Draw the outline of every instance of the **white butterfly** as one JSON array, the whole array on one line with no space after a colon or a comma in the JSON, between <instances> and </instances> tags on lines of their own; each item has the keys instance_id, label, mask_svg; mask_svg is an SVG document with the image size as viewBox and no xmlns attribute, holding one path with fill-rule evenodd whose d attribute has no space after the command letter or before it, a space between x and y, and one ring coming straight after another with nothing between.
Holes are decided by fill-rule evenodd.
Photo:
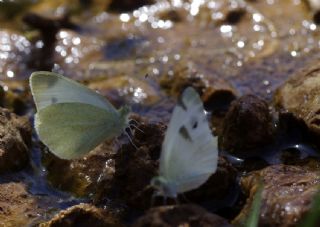
<instances>
[{"instance_id":1,"label":"white butterfly","mask_svg":"<svg viewBox=\"0 0 320 227\"><path fill-rule=\"evenodd\" d=\"M41 141L56 155L61 158L66 159L78 158L87 153L106 139L120 135L128 125L128 117L130 109L125 106L118 110L102 96L82 85L72 80L55 73L49 72L34 72L30 78L30 85L32 94L36 105L37 111L35 118L35 127Z\"/></svg>"},{"instance_id":2,"label":"white butterfly","mask_svg":"<svg viewBox=\"0 0 320 227\"><path fill-rule=\"evenodd\" d=\"M207 181L211 174L215 172L217 168L218 153L217 146L217 139L213 137L208 124L202 101L197 93L193 88L189 87L183 92L182 97L175 108L166 133L162 148L160 159L160 168L159 175L151 180L151 185L158 189L158 193L165 197L171 197L176 198L178 194L195 189Z\"/></svg>"}]
</instances>

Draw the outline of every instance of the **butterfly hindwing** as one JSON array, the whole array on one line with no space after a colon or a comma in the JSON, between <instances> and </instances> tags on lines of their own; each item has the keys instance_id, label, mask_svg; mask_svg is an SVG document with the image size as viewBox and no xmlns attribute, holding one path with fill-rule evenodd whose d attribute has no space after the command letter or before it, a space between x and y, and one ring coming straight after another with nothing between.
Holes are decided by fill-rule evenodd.
<instances>
[{"instance_id":1,"label":"butterfly hindwing","mask_svg":"<svg viewBox=\"0 0 320 227\"><path fill-rule=\"evenodd\" d=\"M54 154L61 158L65 159L78 158L94 148L106 139L121 132L124 127L125 122L121 122L118 115L95 106L82 103L59 103L57 104L53 104L39 110L35 119L35 126L38 134L43 143L47 145Z\"/></svg>"},{"instance_id":2,"label":"butterfly hindwing","mask_svg":"<svg viewBox=\"0 0 320 227\"><path fill-rule=\"evenodd\" d=\"M40 110L50 105L60 103L84 103L92 105L106 110L110 112L115 112L117 111L104 97L82 85L72 80L58 74L51 72L40 71L38 72L34 72L30 77L30 85L37 109Z\"/></svg>"},{"instance_id":3,"label":"butterfly hindwing","mask_svg":"<svg viewBox=\"0 0 320 227\"><path fill-rule=\"evenodd\" d=\"M212 173L216 171L218 157L217 144L217 140L212 135L204 110L202 102L196 91L192 88L187 88L183 93L181 98L175 108L166 133L162 149L160 160L160 175L164 177L167 181L176 184L177 189L177 193L188 191L198 187L206 181Z\"/></svg>"}]
</instances>

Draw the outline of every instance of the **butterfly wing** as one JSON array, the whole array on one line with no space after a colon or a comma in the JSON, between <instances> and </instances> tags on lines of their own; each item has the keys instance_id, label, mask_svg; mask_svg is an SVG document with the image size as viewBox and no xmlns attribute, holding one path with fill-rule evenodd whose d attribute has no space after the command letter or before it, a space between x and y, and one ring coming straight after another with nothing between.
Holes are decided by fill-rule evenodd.
<instances>
[{"instance_id":1,"label":"butterfly wing","mask_svg":"<svg viewBox=\"0 0 320 227\"><path fill-rule=\"evenodd\" d=\"M95 106L81 103L59 103L57 104L53 104L39 110L35 119L35 128L42 142L47 145L52 152L60 158L67 159L77 158L87 153L106 139L120 134L123 129L125 124L118 115Z\"/></svg>"},{"instance_id":2,"label":"butterfly wing","mask_svg":"<svg viewBox=\"0 0 320 227\"><path fill-rule=\"evenodd\" d=\"M217 167L218 154L217 145L217 139L212 136L205 113L201 99L195 90L190 87L184 91L181 99L175 108L166 133L162 149L160 160L160 175L164 177L170 184L174 184L178 193L185 192L197 188L207 180L211 174L215 172Z\"/></svg>"},{"instance_id":3,"label":"butterfly wing","mask_svg":"<svg viewBox=\"0 0 320 227\"><path fill-rule=\"evenodd\" d=\"M112 112L118 112L104 97L82 85L72 80L58 74L50 72L40 71L38 72L34 72L30 77L30 85L33 97L38 111L50 105L60 103L84 103L92 105L106 110Z\"/></svg>"}]
</instances>

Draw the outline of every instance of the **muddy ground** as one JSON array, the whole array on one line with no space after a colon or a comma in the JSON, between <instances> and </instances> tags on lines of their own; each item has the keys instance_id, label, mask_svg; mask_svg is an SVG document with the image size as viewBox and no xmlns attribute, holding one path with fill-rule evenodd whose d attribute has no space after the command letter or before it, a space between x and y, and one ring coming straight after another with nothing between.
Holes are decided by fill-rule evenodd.
<instances>
[{"instance_id":1,"label":"muddy ground","mask_svg":"<svg viewBox=\"0 0 320 227\"><path fill-rule=\"evenodd\" d=\"M264 183L260 221L260 226L296 226L307 213L319 186L320 89L319 38L320 11L307 0L122 0L14 0L0 2L0 153L0 226L229 226L242 224L250 210L252 199L261 181ZM33 128L34 105L28 85L29 73L40 70L47 70L57 72L80 82L101 93L117 107L126 103L133 107L132 117L137 121L142 132L136 130L133 135L134 147L124 135L111 141L106 141L83 158L75 160L62 160L54 156L38 139ZM169 200L165 204L161 198L152 199L153 189L149 187L150 179L157 174L160 151L166 127L177 98L186 86L193 86L200 94L205 106L213 133L218 137L220 154L217 172L201 187L180 197L178 203Z\"/></svg>"}]
</instances>

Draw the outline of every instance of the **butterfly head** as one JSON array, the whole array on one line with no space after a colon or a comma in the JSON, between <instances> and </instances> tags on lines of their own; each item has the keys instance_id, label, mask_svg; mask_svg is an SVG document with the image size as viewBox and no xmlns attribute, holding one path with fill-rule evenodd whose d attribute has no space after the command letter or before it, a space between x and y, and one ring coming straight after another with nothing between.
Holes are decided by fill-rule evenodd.
<instances>
[{"instance_id":1,"label":"butterfly head","mask_svg":"<svg viewBox=\"0 0 320 227\"><path fill-rule=\"evenodd\" d=\"M151 186L156 189L159 194L167 197L171 197L175 198L177 197L177 193L175 187L175 185L170 184L165 178L161 176L157 176L157 177L152 178L151 182Z\"/></svg>"},{"instance_id":2,"label":"butterfly head","mask_svg":"<svg viewBox=\"0 0 320 227\"><path fill-rule=\"evenodd\" d=\"M123 120L124 122L128 123L129 119L128 121L129 113L131 112L131 108L128 106L126 105L122 107L119 109L120 116Z\"/></svg>"}]
</instances>

